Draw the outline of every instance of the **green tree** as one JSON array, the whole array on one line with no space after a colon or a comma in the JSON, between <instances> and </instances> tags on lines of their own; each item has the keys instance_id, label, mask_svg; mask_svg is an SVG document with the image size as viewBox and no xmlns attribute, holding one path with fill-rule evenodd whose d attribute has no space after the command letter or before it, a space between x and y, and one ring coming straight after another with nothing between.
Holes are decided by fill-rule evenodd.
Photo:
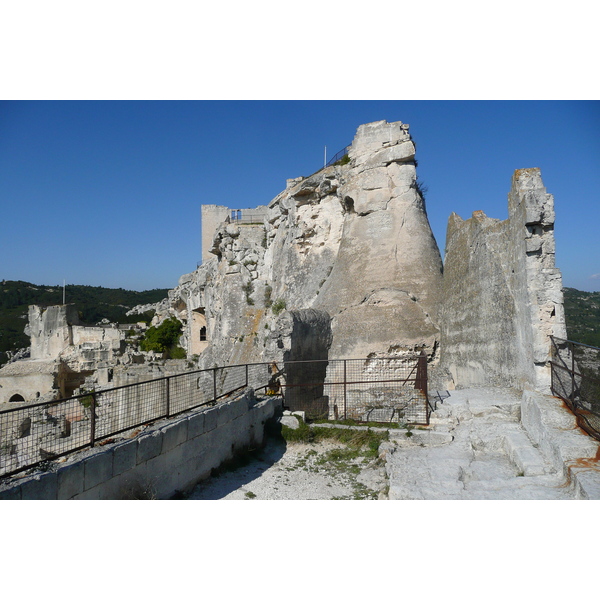
<instances>
[{"instance_id":1,"label":"green tree","mask_svg":"<svg viewBox=\"0 0 600 600\"><path fill-rule=\"evenodd\" d=\"M173 317L165 320L160 326L149 328L140 343L141 350L158 352L166 354L170 358L185 358L185 351L177 345L181 334L182 325L179 320Z\"/></svg>"}]
</instances>

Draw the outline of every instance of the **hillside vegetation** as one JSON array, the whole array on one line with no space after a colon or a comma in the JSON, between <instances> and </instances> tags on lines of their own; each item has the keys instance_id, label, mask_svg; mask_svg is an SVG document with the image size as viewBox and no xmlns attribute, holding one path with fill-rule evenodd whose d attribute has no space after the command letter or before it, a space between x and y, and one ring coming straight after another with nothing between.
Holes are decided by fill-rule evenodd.
<instances>
[{"instance_id":1,"label":"hillside vegetation","mask_svg":"<svg viewBox=\"0 0 600 600\"><path fill-rule=\"evenodd\" d=\"M587 292L581 291L571 288L564 288L564 303L565 315L568 337L570 340L593 346L600 347L600 292Z\"/></svg>"},{"instance_id":2,"label":"hillside vegetation","mask_svg":"<svg viewBox=\"0 0 600 600\"><path fill-rule=\"evenodd\" d=\"M22 281L4 281L0 284L0 364L4 364L7 359L6 351L13 351L29 346L29 337L24 334L24 329L27 323L28 306L32 304L43 306L63 304L63 286L37 285ZM76 305L82 323L92 325L106 319L114 323L130 323L145 320L143 315L126 316L126 312L137 305L157 303L168 296L168 289L157 289L141 292L82 285L67 285L65 289L65 301Z\"/></svg>"}]
</instances>

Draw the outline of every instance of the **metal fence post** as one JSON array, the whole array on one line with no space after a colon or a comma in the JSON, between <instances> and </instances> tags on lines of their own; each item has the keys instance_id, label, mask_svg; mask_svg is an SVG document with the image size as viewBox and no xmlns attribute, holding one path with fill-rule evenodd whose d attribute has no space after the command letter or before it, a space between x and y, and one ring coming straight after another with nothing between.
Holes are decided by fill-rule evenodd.
<instances>
[{"instance_id":1,"label":"metal fence post","mask_svg":"<svg viewBox=\"0 0 600 600\"><path fill-rule=\"evenodd\" d=\"M246 362L245 367L245 387L248 387L249 383L248 370L248 365Z\"/></svg>"},{"instance_id":2,"label":"metal fence post","mask_svg":"<svg viewBox=\"0 0 600 600\"><path fill-rule=\"evenodd\" d=\"M217 368L214 368L213 371L213 399L216 403L217 397L217 391L216 374Z\"/></svg>"},{"instance_id":3,"label":"metal fence post","mask_svg":"<svg viewBox=\"0 0 600 600\"><path fill-rule=\"evenodd\" d=\"M91 412L90 435L90 447L94 447L95 436L96 424L96 394L94 390L91 395Z\"/></svg>"},{"instance_id":4,"label":"metal fence post","mask_svg":"<svg viewBox=\"0 0 600 600\"><path fill-rule=\"evenodd\" d=\"M426 425L429 425L429 419L430 415L429 413L428 396L427 373L427 355L423 349L418 359L419 361L418 375L417 377L419 381L418 385L425 397Z\"/></svg>"},{"instance_id":5,"label":"metal fence post","mask_svg":"<svg viewBox=\"0 0 600 600\"><path fill-rule=\"evenodd\" d=\"M344 361L344 388L343 386L344 394L344 420L348 419L347 418L347 362L345 358Z\"/></svg>"},{"instance_id":6,"label":"metal fence post","mask_svg":"<svg viewBox=\"0 0 600 600\"><path fill-rule=\"evenodd\" d=\"M170 417L170 377L166 377L166 417Z\"/></svg>"}]
</instances>

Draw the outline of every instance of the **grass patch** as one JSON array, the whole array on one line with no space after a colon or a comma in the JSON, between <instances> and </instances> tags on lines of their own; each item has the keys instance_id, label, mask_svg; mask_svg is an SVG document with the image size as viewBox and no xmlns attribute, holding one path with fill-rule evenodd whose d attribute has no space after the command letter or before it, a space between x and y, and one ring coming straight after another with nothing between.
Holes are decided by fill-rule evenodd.
<instances>
[{"instance_id":1,"label":"grass patch","mask_svg":"<svg viewBox=\"0 0 600 600\"><path fill-rule=\"evenodd\" d=\"M299 426L296 430L282 424L282 429L281 433L286 442L297 443L317 443L323 441L334 441L346 445L352 452L362 450L364 456L373 458L378 456L378 449L380 444L384 441L389 440L389 434L387 430L376 430L369 428L365 428L360 430L348 429L329 428L315 426L311 427L299 418L297 416Z\"/></svg>"},{"instance_id":2,"label":"grass patch","mask_svg":"<svg viewBox=\"0 0 600 600\"><path fill-rule=\"evenodd\" d=\"M366 428L395 429L406 428L406 425L398 422L363 422L352 419L339 420L319 419L315 419L310 422L316 424L327 424L351 426L358 426Z\"/></svg>"}]
</instances>

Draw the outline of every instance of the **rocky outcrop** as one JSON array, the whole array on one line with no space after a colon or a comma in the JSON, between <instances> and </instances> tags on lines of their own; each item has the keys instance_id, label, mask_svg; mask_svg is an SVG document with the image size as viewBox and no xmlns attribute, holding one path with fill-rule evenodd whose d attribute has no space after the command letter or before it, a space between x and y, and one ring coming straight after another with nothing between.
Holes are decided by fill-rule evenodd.
<instances>
[{"instance_id":1,"label":"rocky outcrop","mask_svg":"<svg viewBox=\"0 0 600 600\"><path fill-rule=\"evenodd\" d=\"M309 177L288 180L286 188L269 203L263 224L222 223L216 230L209 252L215 257L204 262L197 271L183 277L169 298L169 307L161 311L162 319L180 306L177 316L186 324L185 344L189 352L194 335L191 311L204 311L208 344L199 361L204 366L268 360L278 357L272 342L281 310L294 311L314 309L331 317L331 341L328 357L360 357L424 349L435 362L439 338L438 308L442 282L442 261L426 215L425 205L416 176L415 149L406 124L381 121L360 126L349 152L349 161L322 169Z\"/></svg>"},{"instance_id":2,"label":"rocky outcrop","mask_svg":"<svg viewBox=\"0 0 600 600\"><path fill-rule=\"evenodd\" d=\"M424 350L433 355L437 346L439 326L438 311L442 281L442 261L427 218L424 201L417 182L414 144L410 138L407 126L397 123L380 122L360 126L350 151L351 166L338 193L345 212L343 231L334 267L314 305L331 313L333 320L333 354L340 357L360 357L372 354L389 354L399 350Z\"/></svg>"}]
</instances>

